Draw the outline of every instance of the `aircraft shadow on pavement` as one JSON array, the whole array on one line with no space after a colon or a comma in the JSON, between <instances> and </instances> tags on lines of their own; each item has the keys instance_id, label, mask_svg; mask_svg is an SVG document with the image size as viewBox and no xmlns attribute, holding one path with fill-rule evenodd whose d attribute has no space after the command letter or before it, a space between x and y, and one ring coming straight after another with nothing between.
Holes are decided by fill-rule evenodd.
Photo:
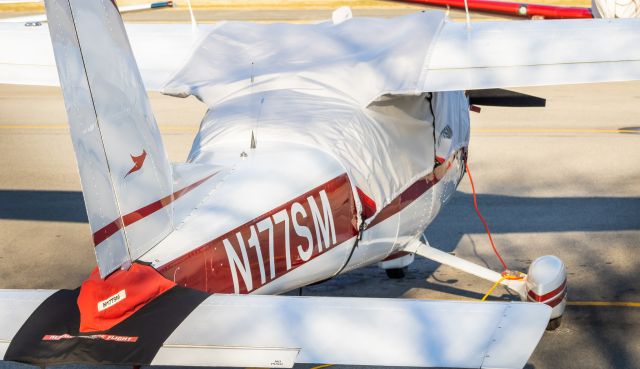
<instances>
[{"instance_id":1,"label":"aircraft shadow on pavement","mask_svg":"<svg viewBox=\"0 0 640 369\"><path fill-rule=\"evenodd\" d=\"M640 230L640 218L636 216L640 210L640 197L523 197L486 194L481 194L477 196L479 206L493 233L580 232ZM457 192L426 231L432 245L446 251L453 251L464 234L484 234L485 231L473 208L473 199L471 194ZM456 233L442 231L456 229Z\"/></svg>"},{"instance_id":2,"label":"aircraft shadow on pavement","mask_svg":"<svg viewBox=\"0 0 640 369\"><path fill-rule=\"evenodd\" d=\"M631 197L527 197L480 194L478 198L479 205L491 227L492 233L559 232L582 231L607 231L640 230L640 218L636 216L640 208L640 198ZM82 193L78 191L1 190L0 191L0 219L38 221L69 222L87 223L87 219ZM457 192L430 226L427 233L433 245L446 251L453 251L464 234L476 234L485 232L474 211L471 194Z\"/></svg>"},{"instance_id":3,"label":"aircraft shadow on pavement","mask_svg":"<svg viewBox=\"0 0 640 369\"><path fill-rule=\"evenodd\" d=\"M640 198L630 197L566 197L550 198L524 197L483 194L478 196L479 204L494 234L518 233L573 232L610 232L640 230ZM371 282L371 277L380 278L380 291L365 288L366 294L380 296L399 296L408 288L417 287L474 298L483 297L455 285L459 280L432 274L440 265L429 260L418 260L411 267L410 273L400 283L381 283L388 279L383 271L375 271L376 266L355 270L323 283L305 288L305 293L318 294L349 295L354 293L352 287L363 286ZM81 191L74 191L0 190L0 219L12 220L87 223L87 218ZM432 245L444 251L455 252L463 236L471 234L484 234L485 230L474 211L471 194L457 192L426 231L427 237ZM532 260L514 259L511 266L525 271ZM619 295L625 292L617 288L615 298L633 297L635 290L628 290L629 296ZM476 254L487 267L495 267L493 258L487 260ZM603 263L607 261L588 260L591 255L584 255L584 264ZM580 294L590 286L574 286L572 291ZM628 280L628 276L620 275L620 281ZM575 269L584 266L570 265ZM608 273L610 279L618 278ZM427 280L430 275L434 281Z\"/></svg>"},{"instance_id":4,"label":"aircraft shadow on pavement","mask_svg":"<svg viewBox=\"0 0 640 369\"><path fill-rule=\"evenodd\" d=\"M0 201L3 205L0 209L0 219L41 221L72 222L88 223L88 221L83 199L82 193L78 191L49 191L27 190L0 190Z\"/></svg>"}]
</instances>

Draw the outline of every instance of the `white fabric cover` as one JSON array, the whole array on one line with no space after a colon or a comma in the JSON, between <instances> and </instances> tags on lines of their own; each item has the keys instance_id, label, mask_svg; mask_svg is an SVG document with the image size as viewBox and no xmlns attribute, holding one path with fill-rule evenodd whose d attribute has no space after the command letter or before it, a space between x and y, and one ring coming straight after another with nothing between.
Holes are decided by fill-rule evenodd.
<instances>
[{"instance_id":1,"label":"white fabric cover","mask_svg":"<svg viewBox=\"0 0 640 369\"><path fill-rule=\"evenodd\" d=\"M378 211L393 200L407 187L432 170L434 161L434 142L433 123L428 103L423 96L390 96L375 103L369 109L361 107L350 100L311 94L303 90L273 90L228 99L216 105L205 116L189 157L188 162L216 162L216 157L224 158L223 153L231 149L239 153L249 149L252 133L256 139L258 151L265 142L291 143L309 145L327 152L341 163L354 185L358 187L376 202ZM300 168L300 175L305 176L306 168Z\"/></svg>"},{"instance_id":2,"label":"white fabric cover","mask_svg":"<svg viewBox=\"0 0 640 369\"><path fill-rule=\"evenodd\" d=\"M291 142L317 147L329 153L342 164L354 184L375 201L378 212L395 199L402 191L432 171L436 152L446 159L456 150L468 144L469 124L467 99L462 92L427 93L422 90L430 46L446 22L443 13L433 12L388 19L354 18L336 24L329 22L314 25L223 23L204 36L186 64L164 87L164 93L179 96L195 95L211 107L204 119L189 158L191 162L210 161L217 151L231 147L240 151L248 148L252 135L257 139L258 150L261 142ZM437 149L433 145L437 136L440 142ZM437 115L435 134L433 112Z\"/></svg>"},{"instance_id":3,"label":"white fabric cover","mask_svg":"<svg viewBox=\"0 0 640 369\"><path fill-rule=\"evenodd\" d=\"M189 158L191 162L210 160L222 148L248 149L253 134L256 138L259 151L261 142L290 142L317 147L329 153L342 164L354 184L375 201L378 211L395 199L403 190L433 170L434 158L434 127L429 102L420 85L431 42L444 24L445 18L442 13L418 13L405 17L390 19L353 18L337 24L329 22L314 25L225 23L218 26L202 39L199 46L186 64L164 88L164 93L180 96L195 95L212 108L205 117Z\"/></svg>"},{"instance_id":4,"label":"white fabric cover","mask_svg":"<svg viewBox=\"0 0 640 369\"><path fill-rule=\"evenodd\" d=\"M439 111L434 136L432 116L424 101L425 92L556 84L640 79L640 49L631 47L639 38L640 20L573 20L534 22L480 22L471 27L447 21L442 12L422 12L391 19L353 18L334 25L331 21L318 24L258 24L235 22L218 24L205 35L185 64L163 87L164 93L176 96L195 95L213 109L205 119L193 150L192 159L201 153L216 151L213 143L236 142L243 148L250 142L251 130L259 126L258 140L290 141L317 146L333 154L342 164L356 185L373 198L379 210L421 176L431 172L435 155L445 158L468 142L467 100L457 92L434 97L435 110ZM447 122L454 124L449 143ZM339 140L348 134L350 141ZM342 147L335 142L347 142Z\"/></svg>"},{"instance_id":5,"label":"white fabric cover","mask_svg":"<svg viewBox=\"0 0 640 369\"><path fill-rule=\"evenodd\" d=\"M315 24L256 24L240 22L223 23L211 30L202 40L188 61L162 89L165 94L180 96L195 95L211 106L234 94L251 93L262 89L311 88L352 100L360 105L365 106L380 96L390 92L397 94L422 94L426 68L425 64L433 43L445 23L445 14L440 12L421 12L406 16L388 19L370 18L353 18L337 24L330 22Z\"/></svg>"},{"instance_id":6,"label":"white fabric cover","mask_svg":"<svg viewBox=\"0 0 640 369\"><path fill-rule=\"evenodd\" d=\"M592 0L592 12L595 18L640 18L640 0Z\"/></svg>"}]
</instances>

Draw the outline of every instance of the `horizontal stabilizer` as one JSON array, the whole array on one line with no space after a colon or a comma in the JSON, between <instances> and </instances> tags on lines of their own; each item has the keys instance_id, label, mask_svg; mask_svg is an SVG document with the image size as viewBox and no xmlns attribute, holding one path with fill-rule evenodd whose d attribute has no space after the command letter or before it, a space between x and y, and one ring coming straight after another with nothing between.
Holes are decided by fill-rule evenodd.
<instances>
[{"instance_id":1,"label":"horizontal stabilizer","mask_svg":"<svg viewBox=\"0 0 640 369\"><path fill-rule=\"evenodd\" d=\"M212 295L202 302L186 317L160 347L150 365L290 367L295 363L330 363L350 365L369 365L472 368L523 368L543 333L550 317L550 308L543 304L510 302L465 302L394 299L235 295ZM7 346L19 327L37 306L34 302L46 299L51 292L0 290L0 355L4 355ZM119 332L131 336L136 332Z\"/></svg>"}]
</instances>

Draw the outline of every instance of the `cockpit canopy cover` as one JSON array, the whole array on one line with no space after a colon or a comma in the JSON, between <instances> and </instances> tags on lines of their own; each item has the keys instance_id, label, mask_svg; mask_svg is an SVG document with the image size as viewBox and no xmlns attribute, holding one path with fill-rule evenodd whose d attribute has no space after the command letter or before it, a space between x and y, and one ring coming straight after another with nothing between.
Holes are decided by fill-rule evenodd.
<instances>
[{"instance_id":1,"label":"cockpit canopy cover","mask_svg":"<svg viewBox=\"0 0 640 369\"><path fill-rule=\"evenodd\" d=\"M224 23L205 35L186 64L164 88L164 93L180 96L195 95L210 107L195 141L189 160L198 162L198 156L228 145L236 145L240 151L249 147L252 135L259 142L291 142L317 147L328 153L342 164L354 185L375 201L378 211L388 204L410 185L432 171L435 157L432 94L423 91L425 64L431 43L445 22L444 13L418 13L408 16L390 19L354 18L335 24L329 22L308 25Z\"/></svg>"}]
</instances>

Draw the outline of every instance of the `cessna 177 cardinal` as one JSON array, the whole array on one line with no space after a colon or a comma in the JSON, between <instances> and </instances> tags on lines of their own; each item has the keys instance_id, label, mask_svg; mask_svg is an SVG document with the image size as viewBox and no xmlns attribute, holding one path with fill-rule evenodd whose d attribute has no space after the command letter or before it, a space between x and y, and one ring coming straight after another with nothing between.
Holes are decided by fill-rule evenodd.
<instances>
[{"instance_id":1,"label":"cessna 177 cardinal","mask_svg":"<svg viewBox=\"0 0 640 369\"><path fill-rule=\"evenodd\" d=\"M186 28L143 24L129 27L133 48L114 2L108 0L46 0L48 23L99 268L75 291L0 290L0 352L5 359L38 364L73 363L290 367L297 363L329 362L342 364L474 368L523 368L550 320L561 317L566 301L566 275L563 263L553 256L542 256L531 265L528 275L495 272L442 252L420 238L463 177L469 139L469 102L463 90L516 86L640 79L640 48L640 20L483 23L472 27L448 22L443 12L426 12L393 19L344 18L312 25L225 23L210 28L192 49ZM374 263L394 271L411 263L417 254L511 287L525 302L469 302L272 296ZM169 164L144 86L175 96L193 95L209 106L186 163ZM42 30L1 27L4 50L23 50L16 40L32 40L37 50L0 59L0 80L6 83L56 84ZM188 51L188 57L178 69L176 56ZM167 39L176 49L161 49Z\"/></svg>"}]
</instances>

